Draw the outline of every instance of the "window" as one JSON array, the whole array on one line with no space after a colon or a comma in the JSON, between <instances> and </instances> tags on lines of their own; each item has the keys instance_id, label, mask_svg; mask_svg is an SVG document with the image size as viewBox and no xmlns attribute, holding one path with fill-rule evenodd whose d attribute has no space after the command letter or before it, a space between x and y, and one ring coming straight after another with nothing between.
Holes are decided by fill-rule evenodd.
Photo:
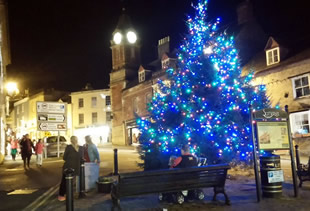
<instances>
[{"instance_id":1,"label":"window","mask_svg":"<svg viewBox=\"0 0 310 211\"><path fill-rule=\"evenodd\" d=\"M152 100L152 93L148 93L146 96L146 104L150 103Z\"/></svg>"},{"instance_id":2,"label":"window","mask_svg":"<svg viewBox=\"0 0 310 211\"><path fill-rule=\"evenodd\" d=\"M16 106L16 114L19 114L19 106Z\"/></svg>"},{"instance_id":3,"label":"window","mask_svg":"<svg viewBox=\"0 0 310 211\"><path fill-rule=\"evenodd\" d=\"M21 113L25 112L24 111L24 104L22 104L21 107Z\"/></svg>"},{"instance_id":4,"label":"window","mask_svg":"<svg viewBox=\"0 0 310 211\"><path fill-rule=\"evenodd\" d=\"M112 118L111 119L112 113L110 112L106 112L106 122L110 122Z\"/></svg>"},{"instance_id":5,"label":"window","mask_svg":"<svg viewBox=\"0 0 310 211\"><path fill-rule=\"evenodd\" d=\"M84 102L83 98L79 98L79 108L83 108L84 106Z\"/></svg>"},{"instance_id":6,"label":"window","mask_svg":"<svg viewBox=\"0 0 310 211\"><path fill-rule=\"evenodd\" d=\"M79 114L79 124L84 124L84 114Z\"/></svg>"},{"instance_id":7,"label":"window","mask_svg":"<svg viewBox=\"0 0 310 211\"><path fill-rule=\"evenodd\" d=\"M92 122L93 124L97 123L97 112L93 112L92 115Z\"/></svg>"},{"instance_id":8,"label":"window","mask_svg":"<svg viewBox=\"0 0 310 211\"><path fill-rule=\"evenodd\" d=\"M293 78L294 96L296 98L297 98L310 95L309 82L309 75L304 75L299 77Z\"/></svg>"},{"instance_id":9,"label":"window","mask_svg":"<svg viewBox=\"0 0 310 211\"><path fill-rule=\"evenodd\" d=\"M91 103L92 107L96 107L97 105L97 97L92 97L91 99Z\"/></svg>"},{"instance_id":10,"label":"window","mask_svg":"<svg viewBox=\"0 0 310 211\"><path fill-rule=\"evenodd\" d=\"M106 96L106 105L111 105L111 97L110 96Z\"/></svg>"},{"instance_id":11,"label":"window","mask_svg":"<svg viewBox=\"0 0 310 211\"><path fill-rule=\"evenodd\" d=\"M139 82L141 82L145 81L145 71L143 70L144 71L140 71L139 74Z\"/></svg>"},{"instance_id":12,"label":"window","mask_svg":"<svg viewBox=\"0 0 310 211\"><path fill-rule=\"evenodd\" d=\"M291 127L292 129L293 137L301 137L306 134L310 135L310 128L309 123L310 115L310 111L306 111L302 112L294 113L290 114Z\"/></svg>"},{"instance_id":13,"label":"window","mask_svg":"<svg viewBox=\"0 0 310 211\"><path fill-rule=\"evenodd\" d=\"M279 47L276 48L272 48L274 49L268 50L266 51L267 65L267 66L281 62L280 61Z\"/></svg>"},{"instance_id":14,"label":"window","mask_svg":"<svg viewBox=\"0 0 310 211\"><path fill-rule=\"evenodd\" d=\"M162 60L162 69L167 69L169 66L170 62L169 61L169 57L168 59Z\"/></svg>"},{"instance_id":15,"label":"window","mask_svg":"<svg viewBox=\"0 0 310 211\"><path fill-rule=\"evenodd\" d=\"M137 113L139 112L138 105L138 100L139 102L138 97L135 97L133 100L133 110L136 114Z\"/></svg>"}]
</instances>

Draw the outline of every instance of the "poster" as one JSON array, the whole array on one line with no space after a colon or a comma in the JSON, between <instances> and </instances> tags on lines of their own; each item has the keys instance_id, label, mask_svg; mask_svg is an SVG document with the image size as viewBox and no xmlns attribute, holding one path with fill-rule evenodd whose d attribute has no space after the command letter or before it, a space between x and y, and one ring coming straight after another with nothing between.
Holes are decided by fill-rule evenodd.
<instances>
[{"instance_id":1,"label":"poster","mask_svg":"<svg viewBox=\"0 0 310 211\"><path fill-rule=\"evenodd\" d=\"M257 131L258 135L259 149L262 150L285 149L289 149L289 141L287 123L285 122L257 122Z\"/></svg>"}]
</instances>

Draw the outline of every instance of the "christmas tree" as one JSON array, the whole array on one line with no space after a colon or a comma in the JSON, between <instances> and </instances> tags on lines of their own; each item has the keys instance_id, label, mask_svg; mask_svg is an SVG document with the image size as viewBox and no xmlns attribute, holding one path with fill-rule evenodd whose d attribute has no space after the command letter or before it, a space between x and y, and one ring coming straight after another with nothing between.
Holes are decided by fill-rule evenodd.
<instances>
[{"instance_id":1,"label":"christmas tree","mask_svg":"<svg viewBox=\"0 0 310 211\"><path fill-rule=\"evenodd\" d=\"M209 165L220 161L230 162L234 160L239 161L248 161L252 156L253 148L251 138L250 112L249 108L251 104L255 110L268 106L269 102L265 94L265 86L254 87L250 85L254 74L249 74L245 77L241 77L241 70L237 51L234 47L234 38L218 31L219 18L214 24L206 21L207 0L199 0L197 6L194 7L196 13L194 18L188 17L187 24L189 32L179 49L177 68L168 68L167 73L167 80L159 80L157 85L159 91L155 92L152 101L149 105L150 118L137 118L137 122L142 132L140 139L141 145L141 157L144 161L144 168L148 169L165 167L168 157L174 154L180 154L179 148L183 144L190 144L191 152L199 156L207 157Z\"/></svg>"}]
</instances>

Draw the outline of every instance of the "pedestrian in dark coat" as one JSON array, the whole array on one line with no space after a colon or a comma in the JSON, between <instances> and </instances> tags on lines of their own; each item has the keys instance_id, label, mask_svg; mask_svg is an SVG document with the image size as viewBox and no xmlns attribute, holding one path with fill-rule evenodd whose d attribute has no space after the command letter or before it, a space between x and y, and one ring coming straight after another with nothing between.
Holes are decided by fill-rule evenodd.
<instances>
[{"instance_id":1,"label":"pedestrian in dark coat","mask_svg":"<svg viewBox=\"0 0 310 211\"><path fill-rule=\"evenodd\" d=\"M73 175L75 176L79 176L80 172L80 162L83 157L83 147L79 146L78 144L78 140L76 136L72 136L70 139L71 143L71 145L68 145L65 150L63 157L63 158L65 162L63 168L63 174L59 190L59 194L58 199L59 201L63 201L67 198L65 198L66 190L66 183L64 170L67 169L72 168L74 171Z\"/></svg>"},{"instance_id":2,"label":"pedestrian in dark coat","mask_svg":"<svg viewBox=\"0 0 310 211\"><path fill-rule=\"evenodd\" d=\"M24 167L26 170L26 162L29 169L30 167L30 162L32 154L32 149L34 149L34 146L28 134L26 134L22 139L20 142L21 154L24 163Z\"/></svg>"}]
</instances>

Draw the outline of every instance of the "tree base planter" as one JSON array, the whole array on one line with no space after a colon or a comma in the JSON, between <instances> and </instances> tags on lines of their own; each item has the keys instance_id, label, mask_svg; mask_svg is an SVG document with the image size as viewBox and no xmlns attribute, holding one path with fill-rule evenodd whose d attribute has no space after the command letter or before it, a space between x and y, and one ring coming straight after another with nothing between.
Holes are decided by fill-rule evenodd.
<instances>
[{"instance_id":1,"label":"tree base planter","mask_svg":"<svg viewBox=\"0 0 310 211\"><path fill-rule=\"evenodd\" d=\"M99 194L100 193L110 193L111 191L111 186L114 181L113 178L109 177L99 177L97 183L96 181L97 185Z\"/></svg>"}]
</instances>

